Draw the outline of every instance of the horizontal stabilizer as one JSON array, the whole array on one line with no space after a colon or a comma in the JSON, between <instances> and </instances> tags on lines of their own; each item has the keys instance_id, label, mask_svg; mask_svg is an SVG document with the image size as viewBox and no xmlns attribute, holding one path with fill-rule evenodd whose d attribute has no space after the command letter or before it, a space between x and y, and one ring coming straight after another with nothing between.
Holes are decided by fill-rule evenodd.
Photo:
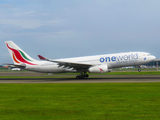
<instances>
[{"instance_id":1,"label":"horizontal stabilizer","mask_svg":"<svg viewBox=\"0 0 160 120\"><path fill-rule=\"evenodd\" d=\"M12 68L20 68L25 69L26 65L24 64L19 65L17 64L10 64L6 63L3 65L5 65Z\"/></svg>"}]
</instances>

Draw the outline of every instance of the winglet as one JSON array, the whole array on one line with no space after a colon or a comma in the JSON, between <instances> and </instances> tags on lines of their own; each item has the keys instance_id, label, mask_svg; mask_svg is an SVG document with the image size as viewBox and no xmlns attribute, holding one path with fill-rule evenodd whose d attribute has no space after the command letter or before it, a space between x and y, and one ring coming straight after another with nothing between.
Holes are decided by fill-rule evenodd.
<instances>
[{"instance_id":1,"label":"winglet","mask_svg":"<svg viewBox=\"0 0 160 120\"><path fill-rule=\"evenodd\" d=\"M39 59L42 60L47 60L47 59L40 55L38 55Z\"/></svg>"}]
</instances>

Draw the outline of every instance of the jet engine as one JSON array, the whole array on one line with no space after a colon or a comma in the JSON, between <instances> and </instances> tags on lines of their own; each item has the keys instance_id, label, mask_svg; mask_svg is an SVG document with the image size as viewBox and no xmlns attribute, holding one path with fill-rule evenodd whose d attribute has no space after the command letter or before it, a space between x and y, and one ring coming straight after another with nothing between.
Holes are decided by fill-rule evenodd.
<instances>
[{"instance_id":1,"label":"jet engine","mask_svg":"<svg viewBox=\"0 0 160 120\"><path fill-rule=\"evenodd\" d=\"M92 73L104 73L109 72L108 67L107 65L96 65L98 66L93 66L88 69L89 72Z\"/></svg>"}]
</instances>

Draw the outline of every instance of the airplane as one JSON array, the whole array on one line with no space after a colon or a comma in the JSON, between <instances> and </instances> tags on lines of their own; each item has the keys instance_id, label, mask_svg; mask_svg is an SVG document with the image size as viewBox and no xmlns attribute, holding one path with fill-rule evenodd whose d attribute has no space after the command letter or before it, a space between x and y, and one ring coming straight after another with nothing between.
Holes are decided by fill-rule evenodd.
<instances>
[{"instance_id":1,"label":"airplane","mask_svg":"<svg viewBox=\"0 0 160 120\"><path fill-rule=\"evenodd\" d=\"M19 68L11 68L12 71L21 71L23 69Z\"/></svg>"},{"instance_id":2,"label":"airplane","mask_svg":"<svg viewBox=\"0 0 160 120\"><path fill-rule=\"evenodd\" d=\"M9 69L13 71L21 71L23 69L19 68L15 68L15 66L13 65L6 65L6 64L2 67Z\"/></svg>"},{"instance_id":3,"label":"airplane","mask_svg":"<svg viewBox=\"0 0 160 120\"><path fill-rule=\"evenodd\" d=\"M110 72L110 69L123 67L132 66L139 66L147 63L153 61L156 57L146 52L127 52L123 53L107 54L90 56L78 57L62 59L58 59L52 60L53 59L48 59L40 55L38 55L38 56L40 60L36 60L31 57L13 42L11 41L5 41L5 43L8 49L14 64L7 64L18 68L19 68L31 71L46 73L59 73L76 72L81 73L75 77L78 79L88 78L89 77L88 73L105 73ZM141 70L139 67L139 71Z\"/></svg>"}]
</instances>

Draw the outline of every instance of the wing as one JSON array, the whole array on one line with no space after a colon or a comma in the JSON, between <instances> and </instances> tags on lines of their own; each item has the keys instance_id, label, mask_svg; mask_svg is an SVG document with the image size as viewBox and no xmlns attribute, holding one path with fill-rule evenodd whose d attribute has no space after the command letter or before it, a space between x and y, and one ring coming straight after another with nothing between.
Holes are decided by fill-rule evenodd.
<instances>
[{"instance_id":1,"label":"wing","mask_svg":"<svg viewBox=\"0 0 160 120\"><path fill-rule=\"evenodd\" d=\"M70 68L71 68L78 71L79 72L81 72L84 71L82 72L86 71L87 72L90 67L94 65L90 64L83 63L71 62L59 61L47 59L40 55L37 56L42 60L53 62L58 63L59 67Z\"/></svg>"}]
</instances>

